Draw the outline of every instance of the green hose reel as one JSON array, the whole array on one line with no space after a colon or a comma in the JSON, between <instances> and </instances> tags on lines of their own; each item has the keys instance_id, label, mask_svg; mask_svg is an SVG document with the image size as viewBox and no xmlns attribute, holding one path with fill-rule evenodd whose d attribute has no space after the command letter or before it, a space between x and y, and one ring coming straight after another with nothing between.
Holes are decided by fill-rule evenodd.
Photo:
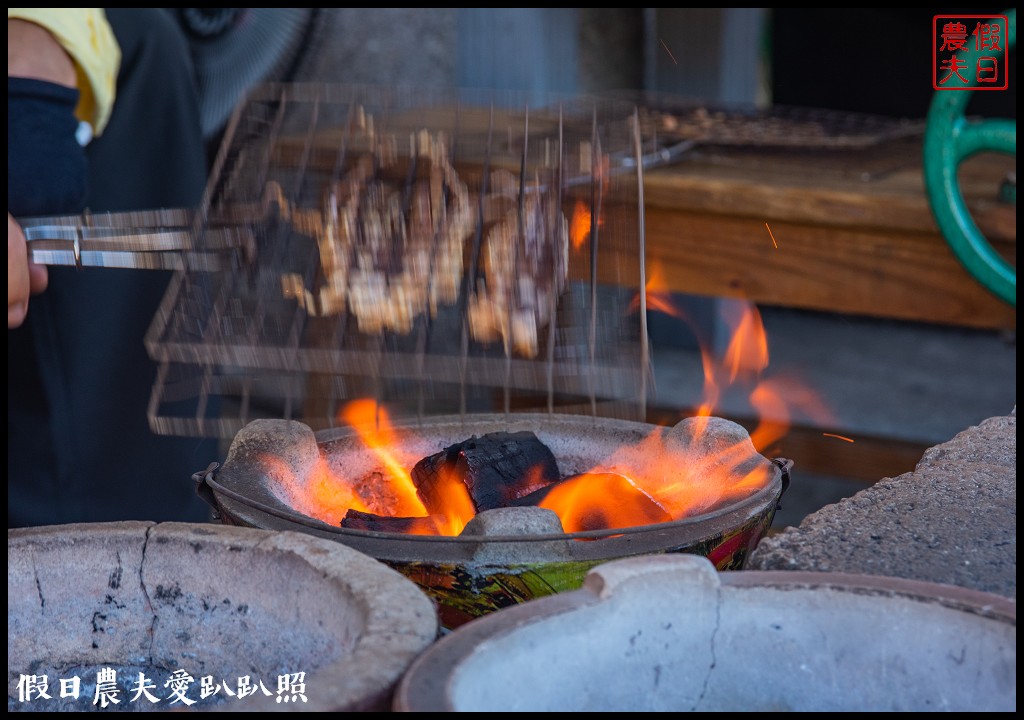
<instances>
[{"instance_id":1,"label":"green hose reel","mask_svg":"<svg viewBox=\"0 0 1024 720\"><path fill-rule=\"evenodd\" d=\"M957 177L958 165L975 154L986 150L1016 155L1016 124L1014 120L1002 119L968 120L963 113L973 92L964 91L936 91L927 115L923 151L925 187L932 212L943 235L956 256L972 276L1001 299L1016 306L1016 269L999 254L985 238L969 213ZM1005 13L1008 25L1006 42L1007 52L1015 46L1016 10L1010 10ZM962 56L970 61L976 53L967 51ZM1015 188L1012 197L1015 204Z\"/></svg>"}]
</instances>

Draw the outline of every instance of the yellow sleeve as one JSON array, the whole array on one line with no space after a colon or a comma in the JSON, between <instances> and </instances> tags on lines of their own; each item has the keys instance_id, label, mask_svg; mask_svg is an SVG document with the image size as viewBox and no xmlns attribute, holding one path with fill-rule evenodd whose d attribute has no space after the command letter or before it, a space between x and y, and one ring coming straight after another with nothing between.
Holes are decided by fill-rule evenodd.
<instances>
[{"instance_id":1,"label":"yellow sleeve","mask_svg":"<svg viewBox=\"0 0 1024 720\"><path fill-rule=\"evenodd\" d=\"M76 112L77 118L92 125L94 135L99 136L106 126L112 110L116 92L116 82L121 60L120 49L102 8L8 8L8 17L35 23L49 30L75 62L80 98Z\"/></svg>"}]
</instances>

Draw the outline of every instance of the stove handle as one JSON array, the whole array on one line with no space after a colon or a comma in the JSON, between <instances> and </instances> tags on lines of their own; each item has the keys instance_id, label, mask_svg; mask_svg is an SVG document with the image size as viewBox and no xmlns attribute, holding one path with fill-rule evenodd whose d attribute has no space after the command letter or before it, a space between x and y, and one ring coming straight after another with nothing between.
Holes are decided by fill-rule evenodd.
<instances>
[{"instance_id":1,"label":"stove handle","mask_svg":"<svg viewBox=\"0 0 1024 720\"><path fill-rule=\"evenodd\" d=\"M215 475L220 463L213 462L204 470L193 474L192 479L196 484L196 494L212 508L212 519L216 521L221 521L221 510L217 502L215 494L208 482L213 480L214 475Z\"/></svg>"},{"instance_id":2,"label":"stove handle","mask_svg":"<svg viewBox=\"0 0 1024 720\"><path fill-rule=\"evenodd\" d=\"M780 499L785 494L789 487L791 482L791 470L794 464L793 460L784 458L773 458L771 461L780 468L782 481L782 490L780 494Z\"/></svg>"}]
</instances>

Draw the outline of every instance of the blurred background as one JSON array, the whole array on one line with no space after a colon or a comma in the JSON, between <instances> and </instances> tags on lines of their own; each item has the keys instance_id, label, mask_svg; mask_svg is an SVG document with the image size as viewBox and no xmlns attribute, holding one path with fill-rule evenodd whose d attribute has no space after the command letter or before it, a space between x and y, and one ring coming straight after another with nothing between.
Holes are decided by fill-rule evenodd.
<instances>
[{"instance_id":1,"label":"blurred background","mask_svg":"<svg viewBox=\"0 0 1024 720\"><path fill-rule=\"evenodd\" d=\"M864 9L678 8L282 8L172 10L189 31L203 99L204 125L211 148L216 146L232 108L248 86L263 80L429 87L468 87L533 93L539 101L548 94L643 92L720 107L803 108L924 121L932 101L932 21L935 14L1000 14L1002 8L868 8ZM816 267L804 268L798 255L789 267L763 265L761 283L782 289L746 294L756 284L748 277L714 293L712 285L690 288L686 279L671 273L687 259L666 258L666 311L649 312L654 380L650 406L660 421L691 413L706 400L705 358L724 358L735 336L726 318L738 306L755 305L762 321L769 355L765 377L796 377L815 400L792 412L787 433L764 452L794 459L793 481L774 526L796 525L808 512L853 494L876 480L910 471L924 450L991 416L1010 414L1016 404L1015 306L994 298L970 276L933 268L926 282L905 287L903 296L931 312L901 308L899 300L857 304L841 279L832 293L785 293L792 277L859 265L855 250L830 256L819 247ZM843 172L863 160L854 154L825 163L798 150L780 154L704 151L681 158L689 183L678 191L700 195L702 172L729 196L715 209L702 200L692 224L679 223L680 242L694 263L728 252L729 233L693 239L694 227L713 227L713 217L741 214L749 201L761 202L784 181L798 177L784 204L750 218L773 224L757 242L774 243L781 254L798 235L807 246L872 239L873 266L865 261L860 283L892 269L949 253L929 220L920 186L920 148L900 146L903 165L883 171ZM894 222L890 234L922 243L914 253L899 253L901 239L885 245L889 226L869 217L861 235L836 235L825 220L804 222L799 190L842 181L844 198L860 198L866 218L886 201L883 189L891 170L909 174L917 217ZM1007 91L973 93L968 112L981 117L1016 118L1014 75ZM755 429L760 421L747 393L721 391L715 413ZM1015 266L1015 207L1001 215L1002 248ZM992 202L1010 177L996 175L992 181ZM648 253L649 265L662 261L657 248ZM969 297L947 313L944 302ZM849 234L853 218L839 220ZM902 268L912 278L919 268Z\"/></svg>"}]
</instances>

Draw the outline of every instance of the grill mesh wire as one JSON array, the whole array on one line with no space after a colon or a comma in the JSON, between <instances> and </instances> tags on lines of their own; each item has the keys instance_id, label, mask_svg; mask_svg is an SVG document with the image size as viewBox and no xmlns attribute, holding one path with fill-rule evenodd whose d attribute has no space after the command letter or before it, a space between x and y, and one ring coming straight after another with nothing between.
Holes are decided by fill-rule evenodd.
<instances>
[{"instance_id":1,"label":"grill mesh wire","mask_svg":"<svg viewBox=\"0 0 1024 720\"><path fill-rule=\"evenodd\" d=\"M635 104L617 99L572 97L530 105L514 93L310 84L272 84L259 87L236 109L225 135L194 230L201 249L206 230L222 225L237 226L255 251L239 254L231 271L208 272L186 269L175 276L146 337L147 350L161 366L150 404L150 422L156 433L231 438L253 418L297 418L316 430L339 424L338 411L350 400L373 397L395 417L537 409L643 419L649 372L645 309L642 170L649 157L640 136ZM455 299L420 309L409 328L364 332L349 300L325 310L283 290L289 277L315 297L338 276L323 260L320 243L339 194L330 192L355 177L361 158L373 158L369 184L380 183L397 194L407 218L414 187L429 176L420 149L435 140L466 191L472 222L460 242L463 264ZM522 226L529 200L542 195L571 225L562 287L550 309L538 312L535 348L526 353L497 338L479 338L467 318L473 296L494 279L484 273L489 233L503 217ZM395 282L403 266L401 232L384 229L385 245L398 249L388 263L388 282ZM365 199L355 214L358 239L376 231ZM499 174L515 179L500 208L493 203ZM435 238L431 263L436 269L444 244ZM558 232L548 229L541 241L558 247ZM453 203L453 185L445 184L446 198Z\"/></svg>"},{"instance_id":2,"label":"grill mesh wire","mask_svg":"<svg viewBox=\"0 0 1024 720\"><path fill-rule=\"evenodd\" d=\"M594 97L551 97L545 101L511 92L313 84L267 84L256 89L236 109L224 138L194 230L199 249L217 250L214 229L227 226L243 243L231 272L212 272L188 268L176 275L145 340L160 369L150 402L150 423L157 433L233 437L248 421L261 417L300 419L317 430L338 424L338 410L351 399L374 398L394 416L545 409L643 420L650 377L644 298L643 169L683 154L735 147L737 152L852 151L889 155L889 141L920 136L921 122L802 108L717 108L667 95L631 92ZM370 179L394 186L408 209L411 186L424 180L421 151L426 139L443 140L444 155L466 189L473 218L462 240L464 267L457 298L418 315L410 329L363 332L346 302L326 313L284 294L283 276L316 295L328 279L316 237L332 204L325 199L330 188L352 176L362 155L376 158ZM526 356L498 341L483 342L470 331L466 312L479 288L488 234L499 220L491 206L496 187L489 181L498 170L510 173L521 200L541 193L570 220L583 208L593 219L571 227L581 235L568 253L565 282L548 317L541 319L535 352Z\"/></svg>"}]
</instances>

